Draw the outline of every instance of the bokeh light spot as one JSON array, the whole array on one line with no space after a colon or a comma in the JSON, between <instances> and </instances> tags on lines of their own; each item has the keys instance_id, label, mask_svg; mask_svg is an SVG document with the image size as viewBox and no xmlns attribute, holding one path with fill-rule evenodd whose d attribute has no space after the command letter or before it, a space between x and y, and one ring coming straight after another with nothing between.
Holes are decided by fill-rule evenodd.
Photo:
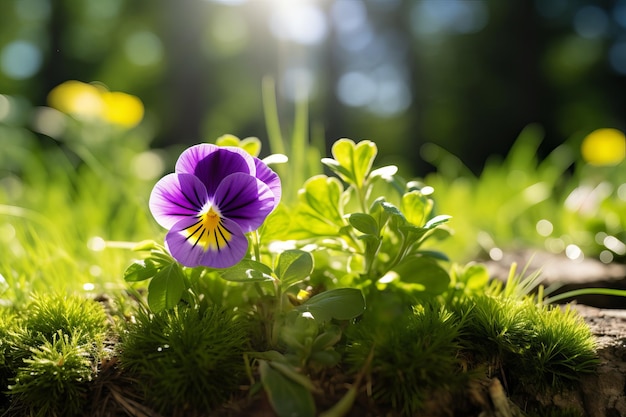
<instances>
[{"instance_id":1,"label":"bokeh light spot","mask_svg":"<svg viewBox=\"0 0 626 417\"><path fill-rule=\"evenodd\" d=\"M98 252L103 251L106 247L107 246L106 242L103 238L98 236L93 236L95 237L90 238L87 243L87 247L92 251Z\"/></svg>"},{"instance_id":2,"label":"bokeh light spot","mask_svg":"<svg viewBox=\"0 0 626 417\"><path fill-rule=\"evenodd\" d=\"M288 99L293 102L298 102L309 99L315 90L315 75L310 69L303 67L291 67L286 69L282 78L283 94Z\"/></svg>"},{"instance_id":3,"label":"bokeh light spot","mask_svg":"<svg viewBox=\"0 0 626 417\"><path fill-rule=\"evenodd\" d=\"M147 66L157 64L162 60L163 54L163 46L160 39L151 31L137 31L128 37L124 45L124 50L127 57L133 64L140 66Z\"/></svg>"},{"instance_id":4,"label":"bokeh light spot","mask_svg":"<svg viewBox=\"0 0 626 417\"><path fill-rule=\"evenodd\" d=\"M604 263L607 264L611 263L614 259L614 256L612 252L608 250L604 250L600 252L599 256L599 260Z\"/></svg>"},{"instance_id":5,"label":"bokeh light spot","mask_svg":"<svg viewBox=\"0 0 626 417\"><path fill-rule=\"evenodd\" d=\"M104 1L100 0L87 0L86 3L86 11L89 16L95 19L106 19L113 18L117 16L121 10L123 1L121 0L108 0Z\"/></svg>"},{"instance_id":6,"label":"bokeh light spot","mask_svg":"<svg viewBox=\"0 0 626 417\"><path fill-rule=\"evenodd\" d=\"M618 198L623 201L626 201L626 183L623 183L618 187L617 192Z\"/></svg>"},{"instance_id":7,"label":"bokeh light spot","mask_svg":"<svg viewBox=\"0 0 626 417\"><path fill-rule=\"evenodd\" d=\"M8 96L0 94L0 121L2 121L8 117L11 112L11 103Z\"/></svg>"},{"instance_id":8,"label":"bokeh light spot","mask_svg":"<svg viewBox=\"0 0 626 417\"><path fill-rule=\"evenodd\" d=\"M133 171L138 178L144 180L152 180L162 175L162 174L165 169L165 164L164 159L159 152L150 150L140 153L134 157L131 163Z\"/></svg>"},{"instance_id":9,"label":"bokeh light spot","mask_svg":"<svg viewBox=\"0 0 626 417\"><path fill-rule=\"evenodd\" d=\"M545 245L548 250L553 253L561 253L565 248L565 244L563 240L559 238L549 238L545 240Z\"/></svg>"},{"instance_id":10,"label":"bokeh light spot","mask_svg":"<svg viewBox=\"0 0 626 417\"><path fill-rule=\"evenodd\" d=\"M610 48L608 54L609 58L609 62L613 70L619 74L626 75L626 41L618 41L613 44Z\"/></svg>"},{"instance_id":11,"label":"bokeh light spot","mask_svg":"<svg viewBox=\"0 0 626 417\"><path fill-rule=\"evenodd\" d=\"M211 1L231 6L239 5L243 4L248 0L211 0Z\"/></svg>"},{"instance_id":12,"label":"bokeh light spot","mask_svg":"<svg viewBox=\"0 0 626 417\"><path fill-rule=\"evenodd\" d=\"M553 224L549 221L545 219L542 219L537 222L536 227L537 233L542 236L546 237L552 234L554 227L553 229Z\"/></svg>"},{"instance_id":13,"label":"bokeh light spot","mask_svg":"<svg viewBox=\"0 0 626 417\"><path fill-rule=\"evenodd\" d=\"M347 72L340 77L337 84L337 94L341 102L349 106L356 107L364 106L368 104L374 99L376 92L376 83L367 75L361 72L352 71L354 72Z\"/></svg>"},{"instance_id":14,"label":"bokeh light spot","mask_svg":"<svg viewBox=\"0 0 626 417\"><path fill-rule=\"evenodd\" d=\"M37 132L53 138L58 139L62 136L65 131L66 125L66 118L62 113L55 109L47 107L42 107L37 109L33 117L33 130Z\"/></svg>"},{"instance_id":15,"label":"bokeh light spot","mask_svg":"<svg viewBox=\"0 0 626 417\"><path fill-rule=\"evenodd\" d=\"M565 250L565 254L569 259L577 261L581 261L584 257L582 250L577 245L573 244L570 244L566 246Z\"/></svg>"},{"instance_id":16,"label":"bokeh light spot","mask_svg":"<svg viewBox=\"0 0 626 417\"><path fill-rule=\"evenodd\" d=\"M546 18L555 18L559 17L564 13L565 13L568 7L568 0L535 0L535 6L538 13L542 16Z\"/></svg>"},{"instance_id":17,"label":"bokeh light spot","mask_svg":"<svg viewBox=\"0 0 626 417\"><path fill-rule=\"evenodd\" d=\"M234 55L242 50L248 44L250 37L249 29L247 23L240 13L231 8L226 8L222 10L217 10L213 13L207 26L207 36L205 49L208 54Z\"/></svg>"},{"instance_id":18,"label":"bokeh light spot","mask_svg":"<svg viewBox=\"0 0 626 417\"><path fill-rule=\"evenodd\" d=\"M298 1L275 0L276 5L270 17L270 28L272 32L277 38L307 45L312 45L317 44L324 40L327 32L327 26L326 17L316 5Z\"/></svg>"},{"instance_id":19,"label":"bokeh light spot","mask_svg":"<svg viewBox=\"0 0 626 417\"><path fill-rule=\"evenodd\" d=\"M23 40L16 40L6 45L2 50L0 57L0 69L10 78L17 80L22 80L27 79L35 75L40 69L43 59L41 50L31 42Z\"/></svg>"},{"instance_id":20,"label":"bokeh light spot","mask_svg":"<svg viewBox=\"0 0 626 417\"><path fill-rule=\"evenodd\" d=\"M613 12L613 16L614 20L618 22L618 24L625 28L626 28L626 0L618 0L614 5Z\"/></svg>"},{"instance_id":21,"label":"bokeh light spot","mask_svg":"<svg viewBox=\"0 0 626 417\"><path fill-rule=\"evenodd\" d=\"M607 33L609 20L605 11L598 7L589 5L581 8L577 11L574 17L573 22L574 29L577 34L582 37L591 39L603 36Z\"/></svg>"},{"instance_id":22,"label":"bokeh light spot","mask_svg":"<svg viewBox=\"0 0 626 417\"><path fill-rule=\"evenodd\" d=\"M495 247L497 248L491 248L489 251L489 256L492 260L497 261L499 261L503 259L504 254L502 250L502 249Z\"/></svg>"},{"instance_id":23,"label":"bokeh light spot","mask_svg":"<svg viewBox=\"0 0 626 417\"><path fill-rule=\"evenodd\" d=\"M450 33L468 34L478 32L484 28L488 21L488 10L484 1L472 1L450 0L448 1L423 1L415 2L411 12L411 21L413 30L419 35L426 35Z\"/></svg>"},{"instance_id":24,"label":"bokeh light spot","mask_svg":"<svg viewBox=\"0 0 626 417\"><path fill-rule=\"evenodd\" d=\"M364 5L362 2L350 0L338 0L332 4L330 12L334 24L338 31L343 32L349 32L358 29L367 23L367 13Z\"/></svg>"},{"instance_id":25,"label":"bokeh light spot","mask_svg":"<svg viewBox=\"0 0 626 417\"><path fill-rule=\"evenodd\" d=\"M614 236L606 236L603 242L604 246L608 249L619 255L626 255L626 244Z\"/></svg>"},{"instance_id":26,"label":"bokeh light spot","mask_svg":"<svg viewBox=\"0 0 626 417\"><path fill-rule=\"evenodd\" d=\"M51 10L50 1L48 0L20 0L14 2L16 14L20 19L34 21L47 19L50 15Z\"/></svg>"}]
</instances>

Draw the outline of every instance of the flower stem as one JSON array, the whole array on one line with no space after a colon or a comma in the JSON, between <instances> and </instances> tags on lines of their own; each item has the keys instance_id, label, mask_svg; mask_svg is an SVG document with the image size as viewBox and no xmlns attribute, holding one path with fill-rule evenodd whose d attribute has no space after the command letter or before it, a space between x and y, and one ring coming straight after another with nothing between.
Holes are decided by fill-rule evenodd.
<instances>
[{"instance_id":1,"label":"flower stem","mask_svg":"<svg viewBox=\"0 0 626 417\"><path fill-rule=\"evenodd\" d=\"M258 233L258 230L257 230L250 234L251 236L254 260L255 260L260 263L260 237Z\"/></svg>"}]
</instances>

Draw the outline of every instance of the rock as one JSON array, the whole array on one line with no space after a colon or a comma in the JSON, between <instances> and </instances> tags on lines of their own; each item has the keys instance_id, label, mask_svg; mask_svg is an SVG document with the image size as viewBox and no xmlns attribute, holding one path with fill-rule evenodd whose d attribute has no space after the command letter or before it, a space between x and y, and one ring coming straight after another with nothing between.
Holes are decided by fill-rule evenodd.
<instances>
[{"instance_id":1,"label":"rock","mask_svg":"<svg viewBox=\"0 0 626 417\"><path fill-rule=\"evenodd\" d=\"M575 307L585 319L597 339L598 347L598 354L601 362L595 374L584 376L581 382L581 395L588 417L607 417L626 416L626 311L601 309L580 305Z\"/></svg>"},{"instance_id":2,"label":"rock","mask_svg":"<svg viewBox=\"0 0 626 417\"><path fill-rule=\"evenodd\" d=\"M537 398L540 403L547 405L556 406L564 410L575 410L585 416L592 417L615 417L626 416L626 310L602 309L581 305L574 305L576 309L589 325L591 330L597 339L597 351L600 363L595 373L582 376L579 389Z\"/></svg>"},{"instance_id":3,"label":"rock","mask_svg":"<svg viewBox=\"0 0 626 417\"><path fill-rule=\"evenodd\" d=\"M561 294L569 291L590 288L608 288L626 290L626 265L615 263L605 264L595 259L587 258L580 260L572 260L561 254L555 254L543 251L522 250L518 251L505 253L501 260L484 262L491 276L498 279L505 280L508 276L512 264L517 264L517 273L523 273L525 277L537 272L540 273L541 284L546 288L552 290L551 295ZM621 297L601 295L586 295L576 297L577 303L602 308L626 309L626 297ZM572 301L571 297L563 302Z\"/></svg>"}]
</instances>

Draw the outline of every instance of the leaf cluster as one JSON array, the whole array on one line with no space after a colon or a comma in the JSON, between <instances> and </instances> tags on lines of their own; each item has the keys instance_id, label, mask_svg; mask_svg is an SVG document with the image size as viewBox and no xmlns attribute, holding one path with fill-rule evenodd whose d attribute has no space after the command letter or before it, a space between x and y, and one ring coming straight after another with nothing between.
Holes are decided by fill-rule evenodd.
<instances>
[{"instance_id":1,"label":"leaf cluster","mask_svg":"<svg viewBox=\"0 0 626 417\"><path fill-rule=\"evenodd\" d=\"M373 169L377 148L373 142L365 140L357 143L348 139L339 139L332 147L333 158L323 158L322 163L336 176L316 175L307 180L299 192L297 202L286 210L281 208L269 216L261 232L261 241L276 240L295 240L312 252L315 258L316 269L311 277L311 282L326 287L343 286L361 288L366 294L375 291L380 279L390 273L398 279L390 279L380 284L402 287L406 284L415 293L423 292L428 297L442 293L450 282L445 271L441 268L432 275L437 259L447 259L445 255L424 247L429 240L446 238L449 234L444 225L451 217L436 214L433 201L429 196L432 190L416 182L407 182L397 175L395 165ZM414 273L423 269L424 273Z\"/></svg>"},{"instance_id":2,"label":"leaf cluster","mask_svg":"<svg viewBox=\"0 0 626 417\"><path fill-rule=\"evenodd\" d=\"M365 309L365 301L360 290L350 288L338 288L329 290L313 296L287 313L283 319L277 322L282 353L274 350L265 352L254 352L250 355L256 360L261 378L260 382L273 408L279 416L313 416L317 413L313 395L320 391L312 381L312 376L330 368L337 366L341 360L340 343L343 339L343 330L347 321L352 320L362 314Z\"/></svg>"}]
</instances>

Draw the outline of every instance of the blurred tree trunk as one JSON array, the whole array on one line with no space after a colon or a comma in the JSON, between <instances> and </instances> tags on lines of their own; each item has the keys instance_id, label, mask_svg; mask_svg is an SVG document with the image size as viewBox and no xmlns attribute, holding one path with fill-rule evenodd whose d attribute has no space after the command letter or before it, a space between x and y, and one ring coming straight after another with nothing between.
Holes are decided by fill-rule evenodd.
<instances>
[{"instance_id":1,"label":"blurred tree trunk","mask_svg":"<svg viewBox=\"0 0 626 417\"><path fill-rule=\"evenodd\" d=\"M163 9L165 50L167 51L167 71L163 81L164 95L167 101L164 105L163 113L168 117L162 121L163 125L162 140L169 144L176 143L194 143L204 140L201 136L201 126L206 106L206 95L210 93L209 82L211 77L201 51L202 23L199 19L204 15L200 11L200 5L197 1L189 0L174 1L164 0L161 3Z\"/></svg>"}]
</instances>

